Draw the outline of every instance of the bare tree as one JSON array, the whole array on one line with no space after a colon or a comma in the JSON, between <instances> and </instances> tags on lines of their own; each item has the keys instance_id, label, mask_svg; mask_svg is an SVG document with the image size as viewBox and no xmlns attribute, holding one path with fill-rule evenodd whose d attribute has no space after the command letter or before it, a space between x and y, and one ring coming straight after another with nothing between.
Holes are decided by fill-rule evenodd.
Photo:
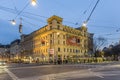
<instances>
[{"instance_id":1,"label":"bare tree","mask_svg":"<svg viewBox=\"0 0 120 80\"><path fill-rule=\"evenodd\" d=\"M107 39L103 37L100 36L100 37L94 39L94 53L96 53L100 51L102 47L106 45L107 41ZM95 56L97 56L96 54Z\"/></svg>"}]
</instances>

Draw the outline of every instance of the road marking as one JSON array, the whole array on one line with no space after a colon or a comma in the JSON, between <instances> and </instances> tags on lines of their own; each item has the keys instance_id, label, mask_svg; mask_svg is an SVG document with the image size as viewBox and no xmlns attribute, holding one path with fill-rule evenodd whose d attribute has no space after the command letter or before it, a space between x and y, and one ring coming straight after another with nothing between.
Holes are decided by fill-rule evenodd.
<instances>
[{"instance_id":1,"label":"road marking","mask_svg":"<svg viewBox=\"0 0 120 80\"><path fill-rule=\"evenodd\" d=\"M94 72L90 69L88 69L90 73L100 78L104 78L104 77L100 75L104 75L103 74L96 72Z\"/></svg>"},{"instance_id":2,"label":"road marking","mask_svg":"<svg viewBox=\"0 0 120 80\"><path fill-rule=\"evenodd\" d=\"M20 79L16 76L14 75L16 74L14 74L6 68L4 68L4 69L13 80L18 80Z\"/></svg>"},{"instance_id":3,"label":"road marking","mask_svg":"<svg viewBox=\"0 0 120 80\"><path fill-rule=\"evenodd\" d=\"M63 66L61 65L45 65L43 66L31 66L23 67L19 67L9 68L12 69L23 69L28 68L26 69L30 68L34 68L47 67L55 67L53 66L58 67Z\"/></svg>"}]
</instances>

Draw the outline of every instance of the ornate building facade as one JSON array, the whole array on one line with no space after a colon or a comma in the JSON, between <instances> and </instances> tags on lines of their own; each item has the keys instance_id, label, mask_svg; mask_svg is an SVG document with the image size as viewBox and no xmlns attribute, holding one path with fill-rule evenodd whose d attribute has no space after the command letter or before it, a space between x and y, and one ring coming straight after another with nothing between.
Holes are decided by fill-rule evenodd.
<instances>
[{"instance_id":1,"label":"ornate building facade","mask_svg":"<svg viewBox=\"0 0 120 80\"><path fill-rule=\"evenodd\" d=\"M29 58L31 60L47 61L54 60L52 61L56 60L61 59L61 60L70 59L78 58L90 55L88 53L93 51L93 34L87 32L87 30L86 26L81 26L80 28L76 28L76 29L62 24L63 19L60 17L54 15L47 20L48 24L45 26L35 31L28 35L22 35L21 38L21 51L22 57L27 58Z\"/></svg>"}]
</instances>

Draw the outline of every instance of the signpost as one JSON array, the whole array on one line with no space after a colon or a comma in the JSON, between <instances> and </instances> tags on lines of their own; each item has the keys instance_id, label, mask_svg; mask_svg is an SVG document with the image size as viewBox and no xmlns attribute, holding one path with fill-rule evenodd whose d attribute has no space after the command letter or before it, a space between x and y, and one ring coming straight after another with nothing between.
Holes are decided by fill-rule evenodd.
<instances>
[{"instance_id":1,"label":"signpost","mask_svg":"<svg viewBox=\"0 0 120 80\"><path fill-rule=\"evenodd\" d=\"M49 64L51 61L51 59L54 63L54 49L50 49L48 50L49 56Z\"/></svg>"},{"instance_id":2,"label":"signpost","mask_svg":"<svg viewBox=\"0 0 120 80\"><path fill-rule=\"evenodd\" d=\"M54 55L54 49L49 49L49 53L53 55Z\"/></svg>"}]
</instances>

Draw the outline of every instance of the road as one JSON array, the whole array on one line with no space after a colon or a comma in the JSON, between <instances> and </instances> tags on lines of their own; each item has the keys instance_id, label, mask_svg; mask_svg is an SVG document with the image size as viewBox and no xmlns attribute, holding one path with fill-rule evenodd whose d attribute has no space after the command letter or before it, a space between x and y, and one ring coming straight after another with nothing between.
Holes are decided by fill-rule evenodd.
<instances>
[{"instance_id":1,"label":"road","mask_svg":"<svg viewBox=\"0 0 120 80\"><path fill-rule=\"evenodd\" d=\"M0 80L120 80L120 64L118 63L105 63L103 64L76 64L72 65L74 64L64 65L39 65L33 64L35 65L25 64L11 64L7 66L9 67L2 67L1 65L0 70Z\"/></svg>"}]
</instances>

